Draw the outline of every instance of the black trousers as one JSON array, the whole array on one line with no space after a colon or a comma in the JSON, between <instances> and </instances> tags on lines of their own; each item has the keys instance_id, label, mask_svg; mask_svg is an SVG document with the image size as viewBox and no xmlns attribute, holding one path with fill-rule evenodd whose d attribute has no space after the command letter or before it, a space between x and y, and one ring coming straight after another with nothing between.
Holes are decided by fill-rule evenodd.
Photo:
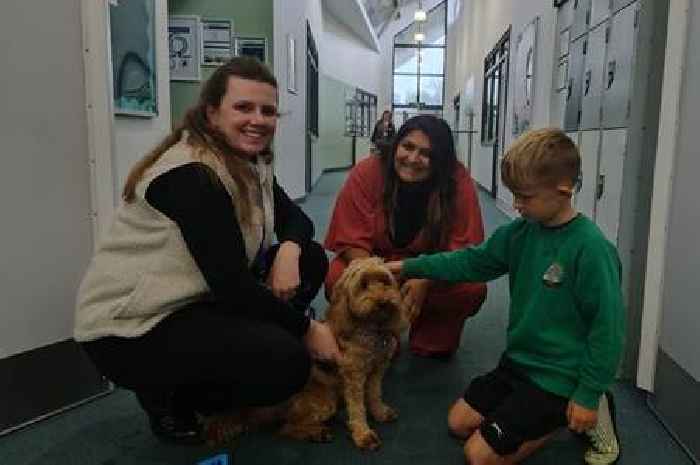
<instances>
[{"instance_id":1,"label":"black trousers","mask_svg":"<svg viewBox=\"0 0 700 465\"><path fill-rule=\"evenodd\" d=\"M143 406L148 410L148 399L157 399L169 394L176 409L209 413L237 406L271 405L284 400L303 388L309 376L311 361L306 349L299 339L275 323L240 317L233 311L214 302L198 302L173 313L144 335L136 338L107 337L81 344L102 374L119 386L135 391ZM302 252L300 263L301 285L293 304L296 312L307 308L323 283L328 265L326 255L319 244L312 242ZM277 246L267 253L266 263L270 266L277 251ZM267 274L269 268L259 272L262 280Z\"/></svg>"}]
</instances>

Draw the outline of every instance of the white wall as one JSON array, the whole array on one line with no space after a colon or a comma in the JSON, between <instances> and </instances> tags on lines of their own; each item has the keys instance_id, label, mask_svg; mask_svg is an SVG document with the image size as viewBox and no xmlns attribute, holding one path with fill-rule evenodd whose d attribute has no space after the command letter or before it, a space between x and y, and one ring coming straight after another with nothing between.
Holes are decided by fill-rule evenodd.
<instances>
[{"instance_id":1,"label":"white wall","mask_svg":"<svg viewBox=\"0 0 700 465\"><path fill-rule=\"evenodd\" d=\"M473 108L476 114L475 129L480 130L483 77L483 59L511 24L511 40L515 40L520 32L536 17L540 17L538 30L532 126L536 128L551 125L551 94L554 65L556 25L556 12L550 0L454 0L454 4L447 10L455 15L454 22L448 24L448 62L445 95L445 101L450 102L459 93L463 94L467 81L471 79L474 86ZM479 184L490 188L493 171L492 147L481 147L478 134L472 157L472 175ZM512 141L512 105L507 107L505 134L505 147ZM512 78L513 64L511 60L511 78L509 84L508 103L512 102L514 82ZM510 198L505 188L499 188L499 198L508 204ZM446 117L451 121L451 117L446 111Z\"/></svg>"},{"instance_id":2,"label":"white wall","mask_svg":"<svg viewBox=\"0 0 700 465\"><path fill-rule=\"evenodd\" d=\"M319 45L320 63L321 72L333 78L360 88L374 94L378 94L380 87L382 58L380 54L372 50L345 25L340 23L336 18L324 11L323 16L323 39Z\"/></svg>"},{"instance_id":3,"label":"white wall","mask_svg":"<svg viewBox=\"0 0 700 465\"><path fill-rule=\"evenodd\" d=\"M306 22L308 18L317 44L320 30L320 0L300 0L292 2L287 0L274 0L273 7L274 41L274 72L278 79L279 87L279 106L283 116L279 119L275 141L275 173L280 184L291 198L296 199L305 196L305 168L306 76ZM288 82L287 69L287 48L289 35L296 40L295 56L296 70L296 94L287 91ZM309 15L315 8L319 13L310 18Z\"/></svg>"},{"instance_id":4,"label":"white wall","mask_svg":"<svg viewBox=\"0 0 700 465\"><path fill-rule=\"evenodd\" d=\"M119 197L127 175L132 165L146 154L170 132L171 128L170 93L167 29L167 1L156 1L155 6L155 31L157 74L158 115L153 118L142 118L115 116L113 129L114 139L114 150L113 154L115 171L115 202L119 203Z\"/></svg>"},{"instance_id":5,"label":"white wall","mask_svg":"<svg viewBox=\"0 0 700 465\"><path fill-rule=\"evenodd\" d=\"M279 120L275 143L275 173L280 183L291 198L296 199L305 196L305 168L306 76L306 23L308 19L319 53L319 72L352 86L360 87L371 92L379 92L380 61L377 53L372 50L352 32L335 18L325 12L322 0L274 0L274 72L278 79L280 92L279 98L280 109L284 116ZM292 35L296 40L297 94L287 92L287 35ZM319 160L323 155L319 149L317 140L312 148L312 182L316 180L326 165L324 160Z\"/></svg>"},{"instance_id":6,"label":"white wall","mask_svg":"<svg viewBox=\"0 0 700 465\"><path fill-rule=\"evenodd\" d=\"M4 62L0 90L0 138L3 144L3 167L0 171L0 210L3 214L0 262L0 359L25 351L68 339L72 333L75 291L92 251L91 196L85 82L80 0L65 0L61 2L46 2L41 0L4 3L0 23L0 36Z\"/></svg>"}]
</instances>

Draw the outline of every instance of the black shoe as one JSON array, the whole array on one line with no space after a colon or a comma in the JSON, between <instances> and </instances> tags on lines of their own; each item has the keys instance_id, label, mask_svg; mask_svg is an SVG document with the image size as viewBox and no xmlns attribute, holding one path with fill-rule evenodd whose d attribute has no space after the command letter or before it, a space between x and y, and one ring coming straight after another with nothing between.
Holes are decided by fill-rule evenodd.
<instances>
[{"instance_id":1,"label":"black shoe","mask_svg":"<svg viewBox=\"0 0 700 465\"><path fill-rule=\"evenodd\" d=\"M197 420L195 413L190 409L176 408L172 393L138 391L136 395L140 404L147 414L152 432L157 438L163 442L174 444L200 444L204 442L201 424Z\"/></svg>"},{"instance_id":2,"label":"black shoe","mask_svg":"<svg viewBox=\"0 0 700 465\"><path fill-rule=\"evenodd\" d=\"M151 429L154 435L162 442L172 444L191 445L202 444L204 441L201 424L197 420L194 414L185 417L172 415L153 415L149 414L149 420Z\"/></svg>"}]
</instances>

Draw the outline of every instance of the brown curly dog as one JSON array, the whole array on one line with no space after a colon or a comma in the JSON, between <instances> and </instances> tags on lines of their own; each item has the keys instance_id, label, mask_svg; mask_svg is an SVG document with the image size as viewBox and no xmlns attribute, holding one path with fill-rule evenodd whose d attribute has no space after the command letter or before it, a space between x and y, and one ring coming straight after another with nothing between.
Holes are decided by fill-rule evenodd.
<instances>
[{"instance_id":1,"label":"brown curly dog","mask_svg":"<svg viewBox=\"0 0 700 465\"><path fill-rule=\"evenodd\" d=\"M378 436L367 424L367 409L375 420L382 422L394 421L399 414L382 400L382 382L401 331L408 326L402 310L400 290L394 277L385 267L381 258L372 257L353 261L346 269L334 287L326 319L337 340L342 356L337 366L325 367L319 364L314 364L309 381L304 390L292 398L281 433L292 438L326 442L333 438L325 423L335 415L340 399L344 399L348 414L348 426L354 442L359 448L374 450L382 444Z\"/></svg>"}]
</instances>

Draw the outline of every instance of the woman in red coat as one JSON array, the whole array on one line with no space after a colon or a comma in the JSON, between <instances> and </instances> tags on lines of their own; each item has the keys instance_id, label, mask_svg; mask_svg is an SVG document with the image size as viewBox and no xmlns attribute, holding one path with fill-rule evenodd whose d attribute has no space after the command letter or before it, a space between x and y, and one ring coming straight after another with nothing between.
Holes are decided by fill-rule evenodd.
<instances>
[{"instance_id":1,"label":"woman in red coat","mask_svg":"<svg viewBox=\"0 0 700 465\"><path fill-rule=\"evenodd\" d=\"M384 158L373 156L366 158L355 166L338 196L325 242L325 248L336 253L325 281L327 297L344 269L354 259L369 256L379 256L389 260L401 259L426 253L459 249L482 242L484 234L479 204L473 182L465 167L457 160L451 130L444 120L428 115L419 115L406 121L397 134L389 155ZM414 318L409 335L410 350L415 354L424 356L449 357L458 348L465 319L478 311L486 296L486 286L482 283L466 283L454 284L410 278L401 284L404 302Z\"/></svg>"}]
</instances>

